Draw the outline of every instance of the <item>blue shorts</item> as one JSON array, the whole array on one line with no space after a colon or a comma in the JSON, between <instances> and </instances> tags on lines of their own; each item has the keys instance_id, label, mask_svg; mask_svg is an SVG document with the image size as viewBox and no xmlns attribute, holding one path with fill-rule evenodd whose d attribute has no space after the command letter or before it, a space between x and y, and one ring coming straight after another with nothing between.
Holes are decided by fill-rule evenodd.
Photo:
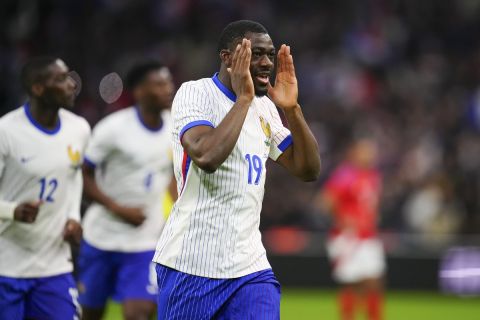
<instances>
[{"instance_id":1,"label":"blue shorts","mask_svg":"<svg viewBox=\"0 0 480 320\"><path fill-rule=\"evenodd\" d=\"M154 265L152 262L154 251L148 251L129 253L99 250L82 240L78 262L78 278L79 300L81 305L90 308L103 308L110 297L114 300L120 303L127 300L145 300L155 302L158 290Z\"/></svg>"},{"instance_id":2,"label":"blue shorts","mask_svg":"<svg viewBox=\"0 0 480 320\"><path fill-rule=\"evenodd\" d=\"M78 294L73 277L70 273L55 276L36 278L13 278L0 276L0 319L17 320L22 320L26 318L31 318L37 320L78 320L80 317L80 307L77 300Z\"/></svg>"},{"instance_id":3,"label":"blue shorts","mask_svg":"<svg viewBox=\"0 0 480 320\"><path fill-rule=\"evenodd\" d=\"M280 286L271 269L256 272L239 278L229 279L215 279L196 276L188 274L157 264L156 268L159 291L158 300L158 319L180 320L199 319L240 319L245 320L249 319L276 320L280 319Z\"/></svg>"}]
</instances>

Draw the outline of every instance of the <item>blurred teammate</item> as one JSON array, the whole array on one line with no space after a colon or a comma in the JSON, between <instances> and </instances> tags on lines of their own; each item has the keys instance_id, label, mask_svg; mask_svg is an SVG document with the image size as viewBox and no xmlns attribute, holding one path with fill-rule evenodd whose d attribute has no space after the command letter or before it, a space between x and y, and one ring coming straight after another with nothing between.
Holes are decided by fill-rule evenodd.
<instances>
[{"instance_id":1,"label":"blurred teammate","mask_svg":"<svg viewBox=\"0 0 480 320\"><path fill-rule=\"evenodd\" d=\"M76 286L71 273L73 269L69 244L65 240L79 242L81 237L80 214L80 204L82 185L81 163L90 132L90 127L84 119L64 109L73 107L75 84L68 74L68 68L62 60L56 58L41 57L30 60L23 68L21 76L23 84L29 96L29 101L23 106L7 114L0 119L0 319L80 319Z\"/></svg>"},{"instance_id":2,"label":"blurred teammate","mask_svg":"<svg viewBox=\"0 0 480 320\"><path fill-rule=\"evenodd\" d=\"M254 21L238 21L228 25L221 34L219 43L220 71L212 77L184 83L176 94L172 108L174 149L174 168L180 194L159 241L154 260L157 264L157 279L159 286L158 319L279 319L280 287L268 262L259 231L260 214L264 191L267 158L271 158L286 168L289 172L306 181L315 180L319 174L320 162L317 144L305 121L297 101L298 90L290 48L283 44L278 53L276 85L270 86L270 77L274 67L275 48L265 28ZM283 126L275 105L283 109L291 130Z\"/></svg>"},{"instance_id":3,"label":"blurred teammate","mask_svg":"<svg viewBox=\"0 0 480 320\"><path fill-rule=\"evenodd\" d=\"M96 126L86 152L84 170L85 194L95 202L88 208L83 222L84 230L84 240L81 247L79 261L79 276L80 302L84 309L84 319L98 319L102 317L107 299L110 297L122 303L124 319L147 319L154 313L157 290L155 270L151 261L154 253L155 246L164 224L164 217L162 213L162 197L173 180L171 153L171 125L170 110L174 87L169 69L157 62L145 62L132 68L127 77L127 84L131 89L136 105L111 114L99 122ZM176 185L170 187L172 195L176 199Z\"/></svg>"},{"instance_id":4,"label":"blurred teammate","mask_svg":"<svg viewBox=\"0 0 480 320\"><path fill-rule=\"evenodd\" d=\"M334 226L331 232L327 245L328 252L333 266L333 275L335 279L342 287L339 296L340 311L342 320L355 319L355 312L359 305L365 304L368 319L373 320L382 319L382 278L385 268L384 254L382 245L377 236L378 207L381 189L381 180L380 173L375 168L377 151L376 146L372 140L362 138L353 142L349 148L346 161L338 166L327 182L324 189L317 199L317 203L325 209L331 212L334 218Z\"/></svg>"}]
</instances>

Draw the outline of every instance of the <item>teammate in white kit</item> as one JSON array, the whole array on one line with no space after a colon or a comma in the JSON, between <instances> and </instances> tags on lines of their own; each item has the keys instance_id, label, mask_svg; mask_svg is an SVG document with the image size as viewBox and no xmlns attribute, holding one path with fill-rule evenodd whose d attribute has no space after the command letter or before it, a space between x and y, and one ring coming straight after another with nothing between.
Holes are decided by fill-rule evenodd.
<instances>
[{"instance_id":1,"label":"teammate in white kit","mask_svg":"<svg viewBox=\"0 0 480 320\"><path fill-rule=\"evenodd\" d=\"M157 62L143 62L133 67L127 76L127 83L132 92L136 105L116 112L106 117L96 125L86 152L84 170L85 192L94 202L87 210L83 223L84 235L79 258L79 276L80 302L84 310L84 320L101 319L107 299L110 297L123 304L124 319L149 319L154 312L157 289L155 270L151 261L154 253L155 246L164 224L164 216L162 212L162 196L170 185L175 200L177 192L173 177L171 149L171 124L170 111L174 87L169 69Z\"/></svg>"},{"instance_id":2,"label":"teammate in white kit","mask_svg":"<svg viewBox=\"0 0 480 320\"><path fill-rule=\"evenodd\" d=\"M58 58L41 57L33 59L25 65L22 71L22 81L30 100L23 106L7 114L0 119L0 319L80 319L75 282L71 274L73 269L69 244L64 240L79 242L81 237L80 214L80 204L82 189L81 165L84 151L90 134L90 127L84 119L64 109L73 107L75 84L68 74L68 67Z\"/></svg>"},{"instance_id":3,"label":"teammate in white kit","mask_svg":"<svg viewBox=\"0 0 480 320\"><path fill-rule=\"evenodd\" d=\"M184 83L176 94L172 109L173 124L174 168L179 190L179 197L158 243L154 260L157 264L157 279L159 287L158 319L279 319L280 288L268 262L259 231L260 214L264 192L267 159L270 158L286 168L289 172L305 181L315 180L319 175L320 161L317 143L307 125L297 102L298 90L290 47L282 44L278 54L276 83L270 86L270 76L274 66L275 48L265 28L256 22L243 20L229 24L222 32L219 43L220 71L212 77ZM290 131L282 125L276 106L282 109L289 124Z\"/></svg>"}]
</instances>

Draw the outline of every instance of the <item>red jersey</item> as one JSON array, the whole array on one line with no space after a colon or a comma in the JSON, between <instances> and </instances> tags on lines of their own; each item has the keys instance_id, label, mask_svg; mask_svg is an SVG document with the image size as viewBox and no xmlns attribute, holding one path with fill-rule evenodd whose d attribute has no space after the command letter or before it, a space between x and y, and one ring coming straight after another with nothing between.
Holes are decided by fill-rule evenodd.
<instances>
[{"instance_id":1,"label":"red jersey","mask_svg":"<svg viewBox=\"0 0 480 320\"><path fill-rule=\"evenodd\" d=\"M335 223L333 231L333 234L337 234L346 228L350 227L357 231L357 235L362 238L368 238L376 235L376 230L378 207L381 190L381 177L379 171L375 169L365 169L356 167L346 163L339 166L333 173L326 184L326 192L333 201L333 210Z\"/></svg>"}]
</instances>

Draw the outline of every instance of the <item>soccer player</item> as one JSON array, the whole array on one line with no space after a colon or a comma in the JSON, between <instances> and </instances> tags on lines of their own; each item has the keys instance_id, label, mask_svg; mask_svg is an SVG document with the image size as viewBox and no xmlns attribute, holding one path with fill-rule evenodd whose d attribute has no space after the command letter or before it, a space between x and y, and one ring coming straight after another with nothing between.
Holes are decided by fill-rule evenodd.
<instances>
[{"instance_id":1,"label":"soccer player","mask_svg":"<svg viewBox=\"0 0 480 320\"><path fill-rule=\"evenodd\" d=\"M79 319L78 293L71 273L73 269L68 241L80 242L81 235L80 216L80 204L82 189L81 161L90 133L90 128L86 120L64 109L73 107L75 84L68 74L68 68L61 59L40 56L31 60L22 68L21 79L29 97L28 103L0 118L0 319Z\"/></svg>"},{"instance_id":2,"label":"soccer player","mask_svg":"<svg viewBox=\"0 0 480 320\"><path fill-rule=\"evenodd\" d=\"M308 127L297 100L298 89L290 47L283 44L276 54L274 45L266 29L257 22L243 20L230 23L221 33L219 44L220 71L212 77L184 83L176 94L172 107L174 156L174 168L180 194L158 243L155 258L159 288L158 307L158 319L279 319L280 287L268 262L259 231L260 214L264 192L267 159L271 158L296 176L306 181L313 181L319 176L320 162L317 142ZM273 87L269 83L276 56L278 60L276 81ZM276 106L282 109L289 124L290 130L282 125Z\"/></svg>"},{"instance_id":3,"label":"soccer player","mask_svg":"<svg viewBox=\"0 0 480 320\"><path fill-rule=\"evenodd\" d=\"M116 112L101 120L93 130L92 138L86 150L84 170L85 194L95 202L87 210L83 223L84 235L79 258L79 280L80 302L84 310L84 320L98 319L102 317L107 299L111 297L122 304L125 319L148 319L155 312L157 289L155 269L152 262L155 246L164 224L162 196L170 185L171 195L175 199L177 193L173 178L171 148L171 124L170 109L173 97L174 85L168 68L157 62L143 62L133 67L127 75L127 84L132 92L136 105Z\"/></svg>"},{"instance_id":4,"label":"soccer player","mask_svg":"<svg viewBox=\"0 0 480 320\"><path fill-rule=\"evenodd\" d=\"M377 320L382 319L382 277L385 270L385 259L382 245L377 236L377 228L378 208L381 189L381 180L380 173L375 168L377 151L375 143L367 138L356 138L348 148L346 161L340 164L334 171L316 200L317 204L333 214L334 220L334 225L327 244L327 250L332 263L334 278L342 287L339 294L339 302L341 319L346 320L354 319L359 305L365 304L369 320Z\"/></svg>"}]
</instances>

